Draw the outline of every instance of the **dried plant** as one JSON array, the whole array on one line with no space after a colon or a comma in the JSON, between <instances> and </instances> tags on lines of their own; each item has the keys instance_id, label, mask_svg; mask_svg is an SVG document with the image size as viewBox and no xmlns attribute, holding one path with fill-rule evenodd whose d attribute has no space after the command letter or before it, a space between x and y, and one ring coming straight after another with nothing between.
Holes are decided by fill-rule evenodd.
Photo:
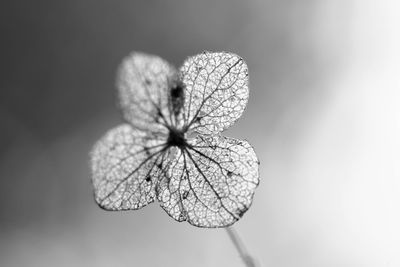
<instances>
[{"instance_id":1,"label":"dried plant","mask_svg":"<svg viewBox=\"0 0 400 267\"><path fill-rule=\"evenodd\" d=\"M126 123L112 129L96 143L91 154L92 178L96 201L100 207L106 210L134 210L143 207L157 199L163 209L173 218L178 221L186 221L195 226L210 228L230 226L241 218L251 205L255 190L259 182L258 159L253 149L247 141L221 136L221 132L229 127L242 115L248 100L248 69L243 59L234 54L223 52L215 53L207 52L188 58L178 71L168 63L157 56L134 52L124 60L118 72L117 83L119 104ZM235 242L235 233L230 230L230 235Z\"/></svg>"}]
</instances>

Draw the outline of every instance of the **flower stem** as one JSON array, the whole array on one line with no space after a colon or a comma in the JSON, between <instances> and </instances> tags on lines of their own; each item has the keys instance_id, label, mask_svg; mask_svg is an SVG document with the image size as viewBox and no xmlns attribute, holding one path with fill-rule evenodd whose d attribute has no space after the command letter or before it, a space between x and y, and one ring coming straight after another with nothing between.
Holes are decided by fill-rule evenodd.
<instances>
[{"instance_id":1,"label":"flower stem","mask_svg":"<svg viewBox=\"0 0 400 267\"><path fill-rule=\"evenodd\" d=\"M227 227L225 228L230 238L230 239L234 245L243 261L246 267L257 267L256 262L252 256L248 253L246 248L244 244L241 240L239 236L233 227Z\"/></svg>"}]
</instances>

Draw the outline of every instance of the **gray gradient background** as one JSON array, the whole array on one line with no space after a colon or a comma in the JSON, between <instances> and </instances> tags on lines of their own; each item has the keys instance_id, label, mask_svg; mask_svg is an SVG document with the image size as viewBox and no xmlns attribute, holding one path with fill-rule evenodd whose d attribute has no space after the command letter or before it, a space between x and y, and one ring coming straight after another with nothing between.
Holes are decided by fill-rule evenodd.
<instances>
[{"instance_id":1,"label":"gray gradient background","mask_svg":"<svg viewBox=\"0 0 400 267\"><path fill-rule=\"evenodd\" d=\"M111 213L98 209L92 198L88 160L88 154L93 143L108 129L121 123L114 97L115 71L122 58L134 49L156 54L179 66L187 56L206 50L235 52L245 59L249 67L251 95L245 114L225 135L250 140L260 159L261 183L256 193L253 206L235 226L249 248L263 266L400 266L400 172L398 167L400 155L399 7L397 1L382 0L294 1L289 0L227 1L93 1L89 0L49 1L2 1L0 5L0 106L0 267L41 266L243 266L224 230L197 229L185 223L174 222L155 202L139 211Z\"/></svg>"}]
</instances>

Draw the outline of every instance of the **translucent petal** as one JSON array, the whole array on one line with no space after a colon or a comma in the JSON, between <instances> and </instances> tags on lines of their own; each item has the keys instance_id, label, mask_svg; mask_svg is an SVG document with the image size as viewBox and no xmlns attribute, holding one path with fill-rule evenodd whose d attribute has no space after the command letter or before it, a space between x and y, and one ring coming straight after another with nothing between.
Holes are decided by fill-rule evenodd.
<instances>
[{"instance_id":1,"label":"translucent petal","mask_svg":"<svg viewBox=\"0 0 400 267\"><path fill-rule=\"evenodd\" d=\"M162 160L164 143L156 139L150 138L143 132L125 124L112 129L95 144L91 154L92 181L94 187L95 199L99 206L107 210L121 210L138 209L154 201L155 195L155 186L158 181L156 170L159 162Z\"/></svg>"},{"instance_id":2,"label":"translucent petal","mask_svg":"<svg viewBox=\"0 0 400 267\"><path fill-rule=\"evenodd\" d=\"M158 185L156 189L157 194L157 198L159 202L161 207L173 218L178 221L182 221L186 220L186 215L182 205L182 197L179 191L182 183L183 185L187 178L185 170L184 172L183 155L179 149L172 148L168 151L169 155L170 161L166 166L167 166L163 172L160 176L161 178ZM172 150L175 153L171 153Z\"/></svg>"},{"instance_id":3,"label":"translucent petal","mask_svg":"<svg viewBox=\"0 0 400 267\"><path fill-rule=\"evenodd\" d=\"M178 156L171 162L163 180L165 182L159 184L157 191L157 197L162 207L170 216L179 221L187 220L190 224L200 227L223 227L228 226L239 220L251 205L255 189L259 183L258 160L254 151L248 142L220 136L210 136L206 137L198 136L192 144L180 152Z\"/></svg>"},{"instance_id":4,"label":"translucent petal","mask_svg":"<svg viewBox=\"0 0 400 267\"><path fill-rule=\"evenodd\" d=\"M249 94L248 85L248 71L247 66L243 59L236 55L231 53L221 52L216 53L204 52L204 53L188 58L184 63L180 70L180 74L182 81L186 88L185 93L184 119L187 128L202 134L215 134L220 132L232 125L242 114L246 106Z\"/></svg>"},{"instance_id":5,"label":"translucent petal","mask_svg":"<svg viewBox=\"0 0 400 267\"><path fill-rule=\"evenodd\" d=\"M166 133L167 129L164 125L173 125L176 119L172 117L174 113L171 103L171 89L177 82L177 74L175 68L164 60L157 56L136 52L134 52L124 59L119 69L117 76L117 83L119 102L124 118L136 128L153 133Z\"/></svg>"}]
</instances>

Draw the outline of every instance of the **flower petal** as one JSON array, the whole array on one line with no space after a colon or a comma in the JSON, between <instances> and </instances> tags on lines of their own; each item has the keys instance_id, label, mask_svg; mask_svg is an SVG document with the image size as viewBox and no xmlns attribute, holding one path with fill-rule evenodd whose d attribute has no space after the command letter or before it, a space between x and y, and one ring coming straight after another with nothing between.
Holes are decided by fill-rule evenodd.
<instances>
[{"instance_id":1,"label":"flower petal","mask_svg":"<svg viewBox=\"0 0 400 267\"><path fill-rule=\"evenodd\" d=\"M187 176L184 168L182 151L175 148L171 148L168 152L170 160L161 174L161 178L156 188L157 198L159 202L161 207L173 218L178 221L184 221L187 219L185 211L182 202L182 198L180 190L182 184L186 182Z\"/></svg>"},{"instance_id":2,"label":"flower petal","mask_svg":"<svg viewBox=\"0 0 400 267\"><path fill-rule=\"evenodd\" d=\"M99 206L107 210L121 210L138 209L154 201L155 195L155 185L159 178L153 173L157 168L157 162L162 161L164 144L163 142L155 139L151 139L142 131L135 129L128 125L124 124L111 130L102 137L94 146L91 155L92 180L94 188L95 199Z\"/></svg>"},{"instance_id":3,"label":"flower petal","mask_svg":"<svg viewBox=\"0 0 400 267\"><path fill-rule=\"evenodd\" d=\"M234 123L242 114L246 106L249 94L248 85L248 71L247 66L243 59L236 55L231 53L221 52L216 53L204 52L204 53L188 58L184 63L180 70L181 80L186 87L185 94L184 118L187 129L203 134L216 134L226 129Z\"/></svg>"},{"instance_id":4,"label":"flower petal","mask_svg":"<svg viewBox=\"0 0 400 267\"><path fill-rule=\"evenodd\" d=\"M165 175L164 183L160 183L156 193L161 205L171 217L179 221L187 220L190 224L200 227L223 227L228 226L239 220L251 205L255 189L259 183L258 160L254 151L248 142L220 136L210 136L206 137L198 136L192 144L184 150L171 162L169 171Z\"/></svg>"},{"instance_id":5,"label":"flower petal","mask_svg":"<svg viewBox=\"0 0 400 267\"><path fill-rule=\"evenodd\" d=\"M173 84L177 82L177 74L175 68L164 60L157 56L137 52L133 52L123 60L117 75L117 86L119 94L119 103L121 107L124 118L136 128L155 133L167 133L166 124L172 125L174 121L172 107L168 104L170 101L170 89Z\"/></svg>"}]
</instances>

